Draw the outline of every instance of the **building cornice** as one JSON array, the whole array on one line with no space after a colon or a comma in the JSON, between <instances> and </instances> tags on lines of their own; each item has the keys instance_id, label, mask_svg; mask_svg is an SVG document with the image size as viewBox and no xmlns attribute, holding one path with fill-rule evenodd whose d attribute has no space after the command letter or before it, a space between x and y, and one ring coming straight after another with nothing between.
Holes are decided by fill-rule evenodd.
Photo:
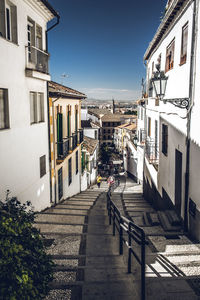
<instances>
[{"instance_id":1,"label":"building cornice","mask_svg":"<svg viewBox=\"0 0 200 300\"><path fill-rule=\"evenodd\" d=\"M189 6L193 1L194 0L174 0L174 1L170 6L166 13L162 22L158 28L155 35L153 39L150 43L144 55L144 61L148 60L152 54L156 50L158 46L163 40L171 29L172 26L176 21L185 8Z\"/></svg>"},{"instance_id":2,"label":"building cornice","mask_svg":"<svg viewBox=\"0 0 200 300\"><path fill-rule=\"evenodd\" d=\"M23 0L28 6L38 14L47 22L51 20L55 17L55 14L52 13L53 9L52 7L52 12L44 3L44 1L40 0Z\"/></svg>"}]
</instances>

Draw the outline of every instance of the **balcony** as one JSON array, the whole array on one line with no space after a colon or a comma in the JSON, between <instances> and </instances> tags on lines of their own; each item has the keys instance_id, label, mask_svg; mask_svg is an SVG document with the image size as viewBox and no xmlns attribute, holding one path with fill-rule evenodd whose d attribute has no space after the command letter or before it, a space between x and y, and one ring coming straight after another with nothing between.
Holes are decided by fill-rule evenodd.
<instances>
[{"instance_id":1,"label":"balcony","mask_svg":"<svg viewBox=\"0 0 200 300\"><path fill-rule=\"evenodd\" d=\"M49 58L49 54L33 46L26 46L26 76L41 79L46 80L50 80L48 64Z\"/></svg>"},{"instance_id":2,"label":"balcony","mask_svg":"<svg viewBox=\"0 0 200 300\"><path fill-rule=\"evenodd\" d=\"M57 142L57 162L59 163L63 161L67 156L69 154L70 146L70 139L68 138L64 138L62 142Z\"/></svg>"},{"instance_id":3,"label":"balcony","mask_svg":"<svg viewBox=\"0 0 200 300\"><path fill-rule=\"evenodd\" d=\"M158 144L152 139L148 140L146 140L145 148L146 154L146 156L150 164L157 165L158 165L159 161L159 153Z\"/></svg>"}]
</instances>

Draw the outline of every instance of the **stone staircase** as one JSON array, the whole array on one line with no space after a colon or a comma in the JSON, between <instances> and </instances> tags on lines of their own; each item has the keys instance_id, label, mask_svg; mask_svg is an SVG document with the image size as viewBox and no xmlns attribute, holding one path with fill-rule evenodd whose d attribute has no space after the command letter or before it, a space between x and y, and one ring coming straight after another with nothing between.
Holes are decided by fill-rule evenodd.
<instances>
[{"instance_id":1,"label":"stone staircase","mask_svg":"<svg viewBox=\"0 0 200 300\"><path fill-rule=\"evenodd\" d=\"M118 254L118 239L112 236L112 226L109 226L106 204L106 194L102 192L103 186L99 189L95 187L72 197L55 206L44 211L37 216L35 225L41 232L46 239L45 242L47 246L47 253L51 255L53 260L56 265L55 268L54 279L50 286L51 290L45 300L96 300L94 299L137 300L139 298L133 284L132 274L127 274L127 268L124 264L123 257Z\"/></svg>"}]
</instances>

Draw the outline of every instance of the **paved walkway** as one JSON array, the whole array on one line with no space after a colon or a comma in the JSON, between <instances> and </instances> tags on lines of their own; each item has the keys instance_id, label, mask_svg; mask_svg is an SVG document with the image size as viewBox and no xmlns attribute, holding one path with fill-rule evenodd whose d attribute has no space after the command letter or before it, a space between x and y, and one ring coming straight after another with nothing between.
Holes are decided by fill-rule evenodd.
<instances>
[{"instance_id":1,"label":"paved walkway","mask_svg":"<svg viewBox=\"0 0 200 300\"><path fill-rule=\"evenodd\" d=\"M103 182L100 189L95 186L88 190L72 197L38 215L36 225L46 237L47 251L51 255L56 265L54 280L51 286L51 290L46 300L112 300L140 300L140 269L133 258L133 274L127 274L126 251L124 256L119 256L118 247L118 238L112 236L112 226L109 226L106 205L107 182ZM158 234L152 226L145 226L141 224L146 233L149 241L146 251L146 300L195 300L200 299L200 249L199 245L195 245L185 236L180 236L176 239L167 239L161 227ZM129 217L137 224L141 221L141 217L146 208L152 209L142 196L142 187L136 184L129 178L122 177L119 186L112 195L112 199L120 209L121 213Z\"/></svg>"}]
</instances>

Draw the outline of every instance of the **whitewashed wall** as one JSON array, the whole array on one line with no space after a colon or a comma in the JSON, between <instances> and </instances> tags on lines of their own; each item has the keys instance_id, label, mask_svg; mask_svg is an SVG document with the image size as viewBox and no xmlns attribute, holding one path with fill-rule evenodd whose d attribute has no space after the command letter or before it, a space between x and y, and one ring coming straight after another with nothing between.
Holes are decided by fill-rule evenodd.
<instances>
[{"instance_id":1,"label":"whitewashed wall","mask_svg":"<svg viewBox=\"0 0 200 300\"><path fill-rule=\"evenodd\" d=\"M18 45L11 43L0 36L0 47L1 51L0 60L0 88L8 89L10 125L10 129L0 131L0 143L1 147L0 156L0 163L1 167L0 174L0 198L4 200L5 190L7 189L11 190L11 196L17 196L20 201L24 202L27 200L31 201L36 210L41 210L50 205L49 172L48 136L47 115L47 104L46 81L29 78L25 76L25 64L26 60L25 51L25 47L27 44L27 17L30 17L43 28L43 45L45 45L45 40L46 18L41 15L38 11L33 9L23 1L11 0L17 7L18 31ZM44 103L45 123L30 125L30 102L29 95L30 91L40 92L44 93ZM39 158L46 154L46 175L40 178L40 167Z\"/></svg>"}]
</instances>

